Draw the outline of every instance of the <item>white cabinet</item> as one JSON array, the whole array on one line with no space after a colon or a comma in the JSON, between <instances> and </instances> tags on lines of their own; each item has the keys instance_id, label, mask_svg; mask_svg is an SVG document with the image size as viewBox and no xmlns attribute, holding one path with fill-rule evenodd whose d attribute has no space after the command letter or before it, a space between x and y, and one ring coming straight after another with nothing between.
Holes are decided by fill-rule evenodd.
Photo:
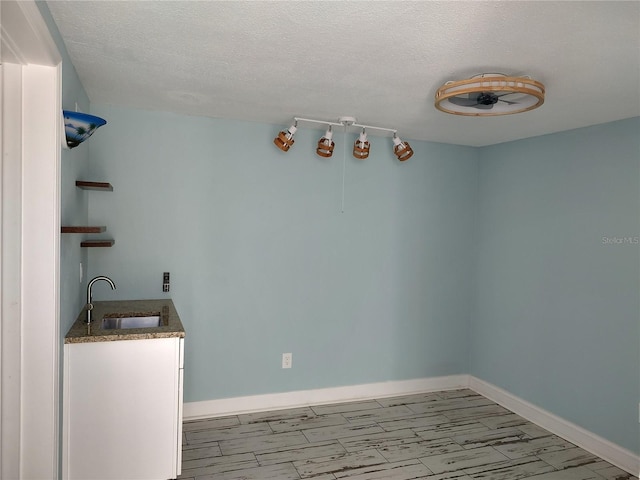
<instances>
[{"instance_id":1,"label":"white cabinet","mask_svg":"<svg viewBox=\"0 0 640 480\"><path fill-rule=\"evenodd\" d=\"M66 343L64 349L63 478L71 480L111 479L124 480L130 479L143 480L173 479L179 475L181 468L182 427L183 337L80 343Z\"/></svg>"}]
</instances>

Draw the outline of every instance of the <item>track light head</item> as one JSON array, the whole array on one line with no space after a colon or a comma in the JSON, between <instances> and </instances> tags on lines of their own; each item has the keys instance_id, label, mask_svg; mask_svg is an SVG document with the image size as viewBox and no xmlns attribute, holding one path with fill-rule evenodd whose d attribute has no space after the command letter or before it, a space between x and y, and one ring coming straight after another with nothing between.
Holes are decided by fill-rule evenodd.
<instances>
[{"instance_id":1,"label":"track light head","mask_svg":"<svg viewBox=\"0 0 640 480\"><path fill-rule=\"evenodd\" d=\"M297 121L286 131L281 131L278 135L274 140L274 144L280 149L286 153L294 143L293 137L297 129Z\"/></svg>"},{"instance_id":2,"label":"track light head","mask_svg":"<svg viewBox=\"0 0 640 480\"><path fill-rule=\"evenodd\" d=\"M412 157L413 151L408 143L403 141L394 133L393 139L394 149L394 153L397 157L399 161L405 161Z\"/></svg>"},{"instance_id":3,"label":"track light head","mask_svg":"<svg viewBox=\"0 0 640 480\"><path fill-rule=\"evenodd\" d=\"M332 128L330 124L328 129L322 138L318 142L316 151L317 155L327 158L331 157L335 146L335 144L332 140Z\"/></svg>"},{"instance_id":4,"label":"track light head","mask_svg":"<svg viewBox=\"0 0 640 480\"><path fill-rule=\"evenodd\" d=\"M355 141L353 149L353 156L358 159L365 159L369 156L370 148L370 144L367 140L367 135L364 127L361 133L360 132L359 138Z\"/></svg>"}]
</instances>

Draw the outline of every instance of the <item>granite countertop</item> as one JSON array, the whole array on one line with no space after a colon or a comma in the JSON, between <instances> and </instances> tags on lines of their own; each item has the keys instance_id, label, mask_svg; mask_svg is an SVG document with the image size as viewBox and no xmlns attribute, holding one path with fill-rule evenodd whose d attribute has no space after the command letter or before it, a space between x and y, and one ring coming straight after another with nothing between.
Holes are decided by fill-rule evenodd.
<instances>
[{"instance_id":1,"label":"granite countertop","mask_svg":"<svg viewBox=\"0 0 640 480\"><path fill-rule=\"evenodd\" d=\"M65 343L83 343L161 338L178 337L185 337L185 331L171 298L151 300L99 301L93 303L94 307L92 311L92 321L90 325L85 324L87 310L83 309L75 322L65 336ZM151 316L151 315L160 315L162 325L157 327L120 329L102 329L101 324L103 317Z\"/></svg>"}]
</instances>

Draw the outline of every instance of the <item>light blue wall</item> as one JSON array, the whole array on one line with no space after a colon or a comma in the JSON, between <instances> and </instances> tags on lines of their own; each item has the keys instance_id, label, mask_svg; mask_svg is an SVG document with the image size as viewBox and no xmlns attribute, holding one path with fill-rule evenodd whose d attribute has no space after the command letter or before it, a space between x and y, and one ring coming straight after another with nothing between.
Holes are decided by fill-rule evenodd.
<instances>
[{"instance_id":1,"label":"light blue wall","mask_svg":"<svg viewBox=\"0 0 640 480\"><path fill-rule=\"evenodd\" d=\"M637 453L640 451L638 429L639 372L640 252L638 244L603 244L603 237L631 237L634 243L640 235L640 118L628 120L488 147L480 149L476 312L472 326L471 373Z\"/></svg>"},{"instance_id":2,"label":"light blue wall","mask_svg":"<svg viewBox=\"0 0 640 480\"><path fill-rule=\"evenodd\" d=\"M60 350L59 377L63 382L63 341L66 333L81 310L85 301L82 294L83 289L80 281L79 266L81 261L86 268L88 257L86 250L80 248L81 235L61 234L60 239ZM89 168L89 152L86 145L81 145L72 150L62 149L61 160L61 200L60 211L61 225L86 225L88 220L88 199L85 192L76 188L75 183L76 179L87 179ZM37 1L36 3L62 58L62 110L76 110L86 113L90 111L89 99L71 61L61 36L45 2ZM60 411L59 444L62 444L62 402L63 389L59 388L59 405ZM62 452L60 448L58 466L58 477L61 478L62 470ZM84 284L86 287L86 274Z\"/></svg>"},{"instance_id":3,"label":"light blue wall","mask_svg":"<svg viewBox=\"0 0 640 480\"><path fill-rule=\"evenodd\" d=\"M401 165L392 154L390 138L372 138L372 154L364 163L349 156L353 137L348 137L344 214L341 210L343 134L336 134L337 152L332 159L322 159L313 153L320 131L300 129L290 153L281 153L271 142L281 127L93 105L92 112L110 122L89 141L92 180L112 182L114 193L95 192L89 199L91 223L107 225L116 242L113 248L90 250L90 275L108 274L119 286L115 292L96 284L96 299L173 297L186 329L185 402L218 398L463 373L468 372L468 336L472 302L473 230L477 189L477 151L472 148L412 141L415 157ZM171 271L172 291L168 295L161 292L162 271ZM284 371L280 366L282 352L293 352L293 369Z\"/></svg>"},{"instance_id":4,"label":"light blue wall","mask_svg":"<svg viewBox=\"0 0 640 480\"><path fill-rule=\"evenodd\" d=\"M279 127L105 107L91 107L45 2L37 3L63 58L63 108L95 113L110 121L86 144L62 153L61 206L62 225L106 224L118 243L110 249L81 250L81 235L61 235L61 335L65 334L83 305L87 277L107 273L119 284L116 293L97 285L96 299L173 297L187 329L185 401L469 372L633 451L640 452L637 423L640 377L639 328L640 253L636 244L603 244L603 238L640 237L640 118L478 149L412 141L416 156L404 165L393 160L387 141L373 138L373 155L363 163L347 157L345 212L341 213L343 135L337 134L337 156L327 161L312 154L319 132L299 131L294 149L283 155L270 144ZM75 188L76 179L112 181L114 193L86 192ZM294 352L294 369L279 369L281 352ZM161 293L161 275L166 269L172 273L172 293ZM80 284L79 262L90 268Z\"/></svg>"},{"instance_id":5,"label":"light blue wall","mask_svg":"<svg viewBox=\"0 0 640 480\"><path fill-rule=\"evenodd\" d=\"M67 234L60 236L60 333L64 336L79 313L84 303L79 275L80 262L87 266L87 251L80 248L81 235ZM76 188L75 181L79 179L87 179L89 168L89 151L87 145L82 144L72 150L62 149L61 168L61 225L86 225L88 218L88 198L86 192ZM78 111L89 112L90 108L89 100L68 55L67 50L45 2L38 1L37 4L62 57L62 106L64 110L75 110L77 105Z\"/></svg>"}]
</instances>

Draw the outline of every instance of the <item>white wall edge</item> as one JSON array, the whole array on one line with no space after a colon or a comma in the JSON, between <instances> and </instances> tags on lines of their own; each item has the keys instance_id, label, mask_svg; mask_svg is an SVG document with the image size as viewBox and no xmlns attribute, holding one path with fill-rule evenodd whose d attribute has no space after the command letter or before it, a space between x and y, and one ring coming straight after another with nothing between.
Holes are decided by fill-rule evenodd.
<instances>
[{"instance_id":1,"label":"white wall edge","mask_svg":"<svg viewBox=\"0 0 640 480\"><path fill-rule=\"evenodd\" d=\"M184 404L184 421L207 418L292 408L314 405L318 405L358 401L397 396L463 388L468 388L469 375L458 375L376 383L269 394L219 399L197 402L189 402Z\"/></svg>"},{"instance_id":2,"label":"white wall edge","mask_svg":"<svg viewBox=\"0 0 640 480\"><path fill-rule=\"evenodd\" d=\"M61 103L61 65L49 66L31 64L22 67L22 119L24 127L22 133L23 150L22 167L22 255L21 302L22 308L21 331L21 425L21 478L58 478L59 410L59 362L60 358L59 309L60 165L59 114Z\"/></svg>"},{"instance_id":3,"label":"white wall edge","mask_svg":"<svg viewBox=\"0 0 640 480\"><path fill-rule=\"evenodd\" d=\"M530 421L616 466L638 477L640 470L640 456L579 426L526 401L492 384L470 375L468 387L478 393L499 404Z\"/></svg>"}]
</instances>

